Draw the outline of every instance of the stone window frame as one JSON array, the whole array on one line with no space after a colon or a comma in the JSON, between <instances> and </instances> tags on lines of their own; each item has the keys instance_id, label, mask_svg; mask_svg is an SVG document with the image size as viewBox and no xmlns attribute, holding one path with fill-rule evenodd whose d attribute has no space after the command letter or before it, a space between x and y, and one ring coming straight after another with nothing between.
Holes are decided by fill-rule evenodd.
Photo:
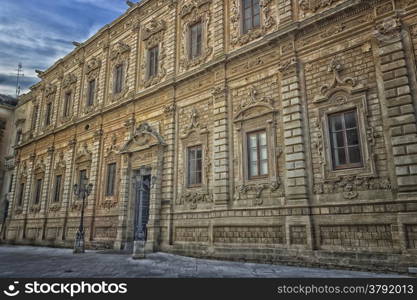
<instances>
[{"instance_id":1,"label":"stone window frame","mask_svg":"<svg viewBox=\"0 0 417 300\"><path fill-rule=\"evenodd\" d=\"M180 17L182 29L181 36L180 66L186 70L206 62L213 52L213 47L210 46L211 36L210 26L211 24L211 4L212 0L202 0L197 3L188 3L183 6L180 11ZM201 52L199 56L191 58L190 51L190 36L191 32L190 27L198 23L201 23L202 29L202 37Z\"/></svg>"},{"instance_id":2,"label":"stone window frame","mask_svg":"<svg viewBox=\"0 0 417 300\"><path fill-rule=\"evenodd\" d=\"M182 183L183 190L200 190L208 193L209 177L207 173L209 172L207 163L209 160L208 154L209 148L209 131L205 128L200 129L192 130L185 134L181 138L182 152L183 158L182 165L184 171L182 177ZM201 172L202 174L201 183L197 185L188 185L188 149L197 146L201 146L202 152L202 167Z\"/></svg>"},{"instance_id":3,"label":"stone window frame","mask_svg":"<svg viewBox=\"0 0 417 300\"><path fill-rule=\"evenodd\" d=\"M230 17L231 24L230 33L230 43L234 46L240 46L250 42L264 35L276 24L276 20L272 15L272 9L270 6L275 2L272 0L259 0L260 10L260 26L256 28L251 29L246 33L243 32L243 15L242 0L232 0L231 6Z\"/></svg>"},{"instance_id":4,"label":"stone window frame","mask_svg":"<svg viewBox=\"0 0 417 300\"><path fill-rule=\"evenodd\" d=\"M149 80L158 76L159 68L159 54L160 50L159 45L157 45L147 49L146 60L146 79ZM153 52L154 60L154 68L151 67L152 62L151 59L151 55Z\"/></svg>"},{"instance_id":5,"label":"stone window frame","mask_svg":"<svg viewBox=\"0 0 417 300\"><path fill-rule=\"evenodd\" d=\"M39 117L39 105L38 103L34 101L33 104L32 114L31 119L31 130L34 131L36 130L37 124Z\"/></svg>"},{"instance_id":6,"label":"stone window frame","mask_svg":"<svg viewBox=\"0 0 417 300\"><path fill-rule=\"evenodd\" d=\"M130 65L130 57L131 47L122 41L118 41L113 47L110 53L110 72L108 80L109 93L108 102L111 104L119 101L126 96L129 90L128 79L129 79L128 72ZM115 84L116 68L121 65L123 66L122 75L123 75L122 82L122 87L121 91L116 93L115 88Z\"/></svg>"},{"instance_id":7,"label":"stone window frame","mask_svg":"<svg viewBox=\"0 0 417 300\"><path fill-rule=\"evenodd\" d=\"M257 130L251 131L246 133L246 153L247 157L245 157L246 159L246 167L248 174L248 180L255 180L259 179L266 178L269 176L270 167L269 156L269 143L266 129L260 129L262 130ZM266 143L267 153L267 174L262 175L261 173L260 175L260 166L261 160L259 159L260 155L260 152L259 145L257 145L257 149L258 161L257 159L258 167L258 175L251 175L250 156L249 145L249 141L248 141L250 136L256 134L258 140L258 135L262 133L265 133L266 139L267 145Z\"/></svg>"},{"instance_id":8,"label":"stone window frame","mask_svg":"<svg viewBox=\"0 0 417 300\"><path fill-rule=\"evenodd\" d=\"M277 138L278 110L273 107L274 100L267 97L259 97L257 89L252 85L247 99L243 99L241 103L235 109L234 122L237 145L240 145L236 151L239 162L238 173L236 182L236 186L246 187L250 185L261 185L265 184L271 187L272 190L276 190L280 187L280 183L278 165L279 148L277 142ZM248 167L248 146L247 135L250 133L263 130L266 131L268 152L268 175L260 178L250 178ZM246 112L260 107L262 111L254 115L250 113L247 117ZM265 119L267 123L255 121Z\"/></svg>"},{"instance_id":9,"label":"stone window frame","mask_svg":"<svg viewBox=\"0 0 417 300\"><path fill-rule=\"evenodd\" d=\"M101 166L101 172L103 175L101 179L102 181L103 187L101 190L101 200L100 207L109 210L116 207L118 203L119 199L119 193L121 188L120 183L121 178L122 162L122 158L119 152L119 146L117 146L117 137L115 133L111 137L109 136L106 138L111 139L111 145L105 149L103 162ZM108 165L113 163L117 164L116 165L115 175L114 182L115 182L114 191L113 195L107 195L107 175Z\"/></svg>"},{"instance_id":10,"label":"stone window frame","mask_svg":"<svg viewBox=\"0 0 417 300\"><path fill-rule=\"evenodd\" d=\"M59 114L61 123L65 123L70 121L73 119L74 115L74 109L76 90L77 77L72 73L70 73L63 77L62 86L62 91L60 97L62 100L61 111ZM67 94L68 94L71 93L70 105L69 107L68 114L66 117L64 114L65 102L65 98Z\"/></svg>"},{"instance_id":11,"label":"stone window frame","mask_svg":"<svg viewBox=\"0 0 417 300\"><path fill-rule=\"evenodd\" d=\"M320 155L322 168L321 169L322 180L327 181L336 180L342 176L360 175L364 177L376 177L377 174L375 164L375 158L372 154L372 149L374 141L374 133L368 122L368 116L367 97L365 93L354 95L348 93L342 90L336 90L329 98L327 102L320 105L316 110L318 118L317 125L319 132L318 141L314 145ZM334 169L333 166L330 140L329 115L355 109L357 113L357 120L363 165L359 167L347 169Z\"/></svg>"},{"instance_id":12,"label":"stone window frame","mask_svg":"<svg viewBox=\"0 0 417 300\"><path fill-rule=\"evenodd\" d=\"M47 101L45 104L44 124L45 129L46 128L48 128L52 125L53 113L53 101L49 100L49 102L47 99Z\"/></svg>"},{"instance_id":13,"label":"stone window frame","mask_svg":"<svg viewBox=\"0 0 417 300\"><path fill-rule=\"evenodd\" d=\"M204 167L203 166L204 156L203 145L201 144L197 144L192 146L188 146L187 145L185 161L186 159L186 167L185 171L186 175L186 184L187 188L194 188L201 187L203 180ZM200 170L201 174L201 178L199 183L191 184L190 181L190 150L193 149L197 149L195 148L200 148L201 152L201 168Z\"/></svg>"},{"instance_id":14,"label":"stone window frame","mask_svg":"<svg viewBox=\"0 0 417 300\"><path fill-rule=\"evenodd\" d=\"M99 85L99 81L102 62L98 57L94 57L86 63L85 69L84 84L82 101L83 111L84 114L88 114L94 111L98 104L96 100L98 99L98 94L100 90ZM92 80L96 80L94 94L93 105L88 105L89 85Z\"/></svg>"},{"instance_id":15,"label":"stone window frame","mask_svg":"<svg viewBox=\"0 0 417 300\"><path fill-rule=\"evenodd\" d=\"M250 6L251 10L251 28L249 28L246 32L245 29L246 25L247 25L244 17L245 11L244 12L245 9L243 5L243 2L247 0L241 0L240 3L241 7L241 11L240 12L242 16L241 21L242 24L241 25L242 34L247 34L249 31L259 29L257 28L261 27L261 2L262 1L258 0L259 9L258 7L259 13L259 24L256 26L253 25L254 14L253 13L254 8L253 1L255 0L250 0L251 2Z\"/></svg>"},{"instance_id":16,"label":"stone window frame","mask_svg":"<svg viewBox=\"0 0 417 300\"><path fill-rule=\"evenodd\" d=\"M64 157L64 152L61 152L59 155L58 161L56 162L52 177L53 179L53 187L52 189L53 193L51 193L49 201L50 205L49 206L49 211L56 211L60 209L63 201L65 182L66 163ZM61 183L59 199L60 200L59 202L55 202L56 185L56 177L58 176L62 176Z\"/></svg>"},{"instance_id":17,"label":"stone window frame","mask_svg":"<svg viewBox=\"0 0 417 300\"><path fill-rule=\"evenodd\" d=\"M61 117L61 121L66 121L70 118L72 114L73 98L74 98L73 92L70 88L70 90L66 90L63 94L63 101Z\"/></svg>"},{"instance_id":18,"label":"stone window frame","mask_svg":"<svg viewBox=\"0 0 417 300\"><path fill-rule=\"evenodd\" d=\"M27 188L27 182L28 176L26 163L24 161L20 168L20 174L17 181L18 182L16 190L14 200L15 198L14 205L14 210L16 214L20 214L23 212L23 208L25 200L25 192ZM21 188L23 183L24 184L23 189Z\"/></svg>"},{"instance_id":19,"label":"stone window frame","mask_svg":"<svg viewBox=\"0 0 417 300\"><path fill-rule=\"evenodd\" d=\"M157 84L162 81L166 74L166 71L164 65L166 56L164 44L164 39L166 28L166 24L164 20L160 20L158 21L153 19L148 25L144 27L141 33L142 37L143 47L141 63L142 83L145 88L147 88L153 85ZM148 51L153 48L157 46L159 50L158 69L158 74L155 76L149 78L147 70L148 70Z\"/></svg>"},{"instance_id":20,"label":"stone window frame","mask_svg":"<svg viewBox=\"0 0 417 300\"><path fill-rule=\"evenodd\" d=\"M355 163L350 162L350 153L346 153L349 147L346 134L349 129L350 131L353 127L348 129L342 128L343 129L338 131L343 133L344 141L346 143L343 148L346 156L346 158L349 162L348 161L344 164L337 165L335 161L334 153L336 146L332 140L329 141L330 148L332 161L332 166L333 170L343 170L361 167L363 166L362 148L360 136L361 136L360 128L358 122L358 113L356 109L348 109L350 110L342 111L337 113L329 114L327 116L329 123L334 117L344 115L348 113L354 113L355 117L355 123L356 127L354 127L359 137L359 141L357 146L359 149L360 161ZM329 138L332 139L331 133L330 124L329 125ZM345 120L343 116L344 121L343 122L343 128L345 125ZM340 148L342 147L337 147Z\"/></svg>"},{"instance_id":21,"label":"stone window frame","mask_svg":"<svg viewBox=\"0 0 417 300\"><path fill-rule=\"evenodd\" d=\"M37 163L33 172L33 178L32 180L33 184L31 189L29 209L31 213L35 213L39 212L41 207L42 203L43 190L45 185L45 178L46 168L42 158L41 158L39 162ZM42 180L40 189L39 202L35 203L37 184L38 180Z\"/></svg>"}]
</instances>

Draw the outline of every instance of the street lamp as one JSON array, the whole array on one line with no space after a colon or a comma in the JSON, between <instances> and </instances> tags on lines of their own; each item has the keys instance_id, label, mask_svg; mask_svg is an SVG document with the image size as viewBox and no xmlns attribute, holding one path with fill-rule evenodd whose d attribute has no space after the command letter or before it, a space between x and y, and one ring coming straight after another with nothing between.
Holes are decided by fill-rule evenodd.
<instances>
[{"instance_id":1,"label":"street lamp","mask_svg":"<svg viewBox=\"0 0 417 300\"><path fill-rule=\"evenodd\" d=\"M85 176L80 182L80 186L77 185L79 184L74 184L73 189L74 194L77 198L82 199L82 206L81 211L80 224L78 230L76 234L74 248L73 252L74 254L79 253L84 253L85 251L84 228L83 224L84 218L84 214L85 200L91 193L93 186L91 183L87 185L88 180Z\"/></svg>"}]
</instances>

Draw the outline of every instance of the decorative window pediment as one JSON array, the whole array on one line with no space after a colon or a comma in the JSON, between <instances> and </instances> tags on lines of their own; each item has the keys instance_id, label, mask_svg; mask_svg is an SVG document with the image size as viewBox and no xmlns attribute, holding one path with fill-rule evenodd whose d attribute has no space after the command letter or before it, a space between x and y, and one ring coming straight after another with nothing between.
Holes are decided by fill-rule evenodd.
<instances>
[{"instance_id":1,"label":"decorative window pediment","mask_svg":"<svg viewBox=\"0 0 417 300\"><path fill-rule=\"evenodd\" d=\"M255 117L258 117L276 111L274 107L274 100L269 97L260 97L258 92L255 87L252 87L249 92L247 98L243 99L241 103L234 109L234 122L241 121Z\"/></svg>"},{"instance_id":2,"label":"decorative window pediment","mask_svg":"<svg viewBox=\"0 0 417 300\"><path fill-rule=\"evenodd\" d=\"M102 63L101 59L97 58L98 57L94 57L91 59L86 63L85 70L86 75L88 76L94 71L101 68Z\"/></svg>"},{"instance_id":3,"label":"decorative window pediment","mask_svg":"<svg viewBox=\"0 0 417 300\"><path fill-rule=\"evenodd\" d=\"M45 174L46 168L43 158L41 158L37 163L35 166L34 173L37 176L43 176Z\"/></svg>"},{"instance_id":4,"label":"decorative window pediment","mask_svg":"<svg viewBox=\"0 0 417 300\"><path fill-rule=\"evenodd\" d=\"M88 148L88 147L87 143L84 143L77 153L75 161L78 164L82 163L89 162L92 160L92 153Z\"/></svg>"},{"instance_id":5,"label":"decorative window pediment","mask_svg":"<svg viewBox=\"0 0 417 300\"><path fill-rule=\"evenodd\" d=\"M57 89L56 85L48 84L45 87L45 96L47 97L55 93L56 93Z\"/></svg>"},{"instance_id":6,"label":"decorative window pediment","mask_svg":"<svg viewBox=\"0 0 417 300\"><path fill-rule=\"evenodd\" d=\"M139 125L139 126L135 131L133 135L129 140L122 148L120 152L123 153L130 153L147 149L151 147L160 145L161 146L165 146L166 144L163 138L158 131L151 126L146 122Z\"/></svg>"},{"instance_id":7,"label":"decorative window pediment","mask_svg":"<svg viewBox=\"0 0 417 300\"><path fill-rule=\"evenodd\" d=\"M197 110L198 109L192 108L190 115L190 123L183 129L181 137L183 139L188 138L191 134L195 133L198 135L204 134L208 134L209 132L206 125L202 125L198 120L199 118L199 114Z\"/></svg>"},{"instance_id":8,"label":"decorative window pediment","mask_svg":"<svg viewBox=\"0 0 417 300\"><path fill-rule=\"evenodd\" d=\"M64 152L60 152L57 160L55 164L55 173L60 174L64 174L65 172L66 167L66 163L64 157Z\"/></svg>"},{"instance_id":9,"label":"decorative window pediment","mask_svg":"<svg viewBox=\"0 0 417 300\"><path fill-rule=\"evenodd\" d=\"M330 63L328 70L329 73L333 73L333 78L330 84L323 85L320 89L320 94L314 98L313 103L319 103L324 102L329 100L334 102L335 104L347 102L346 94L352 94L365 91L367 88L361 84L357 83L355 79L351 77L342 78L340 74L343 70L343 66L335 57Z\"/></svg>"},{"instance_id":10,"label":"decorative window pediment","mask_svg":"<svg viewBox=\"0 0 417 300\"><path fill-rule=\"evenodd\" d=\"M73 85L76 84L77 80L77 76L75 74L71 73L65 76L63 80L62 85L64 89L67 89Z\"/></svg>"}]
</instances>

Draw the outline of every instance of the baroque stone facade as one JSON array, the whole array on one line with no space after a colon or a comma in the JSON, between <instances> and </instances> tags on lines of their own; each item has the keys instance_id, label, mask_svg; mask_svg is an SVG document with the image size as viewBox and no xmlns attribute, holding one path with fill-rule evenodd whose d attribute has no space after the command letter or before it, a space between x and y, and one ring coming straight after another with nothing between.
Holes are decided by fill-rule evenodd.
<instances>
[{"instance_id":1,"label":"baroque stone facade","mask_svg":"<svg viewBox=\"0 0 417 300\"><path fill-rule=\"evenodd\" d=\"M301 0L259 0L259 25L243 31L242 2L238 0L143 0L44 72L40 73L42 81L21 98L16 112L24 110L27 120L17 124L23 138L17 145L9 215L3 237L6 242L62 246L72 246L82 206L71 190L83 170L94 188L87 201L85 219L87 246L94 248L134 249L136 239L144 241L144 252L158 250L195 256L404 271L417 264L416 232L417 224L417 71L417 3L405 0L335 1ZM360 160L349 167L339 168L335 161L332 119L347 112L354 114ZM253 136L262 147L262 176L256 176L251 164ZM198 151L201 164L197 185L190 185L190 149ZM191 27L198 22L201 41L199 56L193 58L190 46ZM58 175L62 181L57 190Z\"/></svg>"}]
</instances>

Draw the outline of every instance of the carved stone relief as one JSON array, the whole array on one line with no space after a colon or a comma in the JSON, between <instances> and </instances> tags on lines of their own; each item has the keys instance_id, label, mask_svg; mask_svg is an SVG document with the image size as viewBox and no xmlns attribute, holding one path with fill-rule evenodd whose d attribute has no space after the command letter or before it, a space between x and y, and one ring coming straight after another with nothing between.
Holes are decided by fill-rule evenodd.
<instances>
[{"instance_id":1,"label":"carved stone relief","mask_svg":"<svg viewBox=\"0 0 417 300\"><path fill-rule=\"evenodd\" d=\"M144 45L145 51L143 51L141 69L143 84L144 87L149 87L158 83L164 78L166 74L165 66L165 60L166 56L164 44L164 37L167 26L165 20L157 20L153 19L149 24L142 29L142 40ZM148 50L152 48L158 46L159 48L158 71L157 75L149 78L147 73L148 57Z\"/></svg>"},{"instance_id":2,"label":"carved stone relief","mask_svg":"<svg viewBox=\"0 0 417 300\"><path fill-rule=\"evenodd\" d=\"M232 0L231 7L231 44L234 46L238 46L243 45L260 37L272 29L277 22L274 16L271 7L274 1L270 0L260 0L259 4L261 9L261 27L250 30L248 33L242 34L242 18L241 14L242 10L240 0Z\"/></svg>"},{"instance_id":3,"label":"carved stone relief","mask_svg":"<svg viewBox=\"0 0 417 300\"><path fill-rule=\"evenodd\" d=\"M130 62L130 55L131 47L123 42L119 40L112 48L110 52L110 65L109 88L110 93L109 98L109 102L112 103L119 101L127 95L129 90L128 81L128 74ZM122 88L121 92L117 93L115 91L115 86L114 88L115 80L115 68L121 65L123 69L122 75L123 73L123 80Z\"/></svg>"},{"instance_id":4,"label":"carved stone relief","mask_svg":"<svg viewBox=\"0 0 417 300\"><path fill-rule=\"evenodd\" d=\"M193 0L183 5L180 11L182 26L182 32L181 55L180 64L183 69L187 70L192 67L199 65L207 61L213 51L211 44L211 33L210 29L211 21L211 4L212 0ZM202 48L201 55L195 58L190 58L189 47L189 33L190 26L198 22L201 22L203 28L202 33Z\"/></svg>"}]
</instances>

